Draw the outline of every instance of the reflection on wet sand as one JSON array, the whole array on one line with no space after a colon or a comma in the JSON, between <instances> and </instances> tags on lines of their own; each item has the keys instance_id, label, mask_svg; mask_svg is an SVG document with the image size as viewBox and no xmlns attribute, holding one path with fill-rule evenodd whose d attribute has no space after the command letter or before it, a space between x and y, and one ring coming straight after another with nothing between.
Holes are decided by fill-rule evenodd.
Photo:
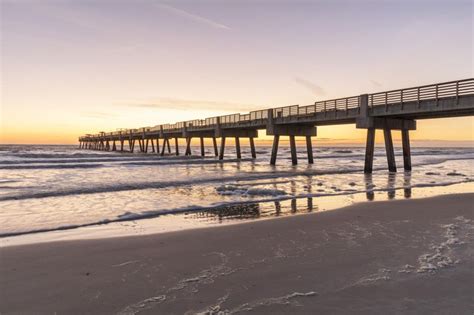
<instances>
[{"instance_id":1,"label":"reflection on wet sand","mask_svg":"<svg viewBox=\"0 0 474 315\"><path fill-rule=\"evenodd\" d=\"M266 202L229 205L210 209L196 212L189 212L185 214L186 218L209 222L219 222L234 220L243 220L256 219L264 217L274 217L319 211L320 209L321 198L329 198L328 197L317 197L295 198ZM377 193L378 197L382 196L380 200L393 199L397 198L397 193L401 191L399 186L397 190L396 181L397 173L389 173L387 176L386 198L383 198L384 192L378 190L373 182L372 175L368 174L364 176L365 188L365 196L367 201L374 201ZM412 198L411 180L411 176L410 172L404 172L403 198ZM296 195L297 189L294 181L290 181L291 191ZM311 191L311 178L308 179L308 191ZM276 184L272 185L276 188Z\"/></svg>"},{"instance_id":2,"label":"reflection on wet sand","mask_svg":"<svg viewBox=\"0 0 474 315\"><path fill-rule=\"evenodd\" d=\"M396 183L397 173L389 173L387 177L387 185L386 189L387 193L387 198L390 200L396 198L397 188ZM368 201L373 201L375 198L375 192L377 188L373 182L372 174L366 174L364 177L365 186L366 190L366 197ZM411 182L411 172L404 172L403 191L405 198L411 198L412 193Z\"/></svg>"}]
</instances>

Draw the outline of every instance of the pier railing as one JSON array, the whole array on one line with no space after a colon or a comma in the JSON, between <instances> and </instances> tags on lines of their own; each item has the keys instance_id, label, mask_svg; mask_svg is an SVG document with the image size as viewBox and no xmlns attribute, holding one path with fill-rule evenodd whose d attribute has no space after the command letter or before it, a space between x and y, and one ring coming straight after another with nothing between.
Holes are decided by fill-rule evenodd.
<instances>
[{"instance_id":1,"label":"pier railing","mask_svg":"<svg viewBox=\"0 0 474 315\"><path fill-rule=\"evenodd\" d=\"M86 138L115 135L126 135L141 134L144 132L179 132L186 128L190 130L208 129L213 128L219 124L225 127L232 126L237 127L241 125L263 124L268 118L268 111L271 110L274 118L301 117L309 117L314 116L320 113L326 114L336 112L344 112L348 114L350 110L360 109L361 103L360 95L342 98L322 101L318 101L310 105L293 105L268 109L252 111L246 114L239 113L180 122L172 124L165 124L134 129L122 129L112 132L104 132L94 135L89 134L80 138ZM440 99L453 98L459 99L460 96L474 94L474 78L440 83L368 94L368 107L385 106L387 110L389 106L395 104L403 104L409 102L417 102L419 105L421 101L431 100L437 103Z\"/></svg>"},{"instance_id":2,"label":"pier railing","mask_svg":"<svg viewBox=\"0 0 474 315\"><path fill-rule=\"evenodd\" d=\"M394 90L371 94L369 96L369 106L373 107L376 106L385 106L387 107L392 104L402 104L409 102L417 102L418 104L422 101L427 100L433 100L438 103L439 99L452 98L459 99L459 96L473 94L474 92L474 79L464 79L466 80L461 80L441 83L403 89Z\"/></svg>"}]
</instances>

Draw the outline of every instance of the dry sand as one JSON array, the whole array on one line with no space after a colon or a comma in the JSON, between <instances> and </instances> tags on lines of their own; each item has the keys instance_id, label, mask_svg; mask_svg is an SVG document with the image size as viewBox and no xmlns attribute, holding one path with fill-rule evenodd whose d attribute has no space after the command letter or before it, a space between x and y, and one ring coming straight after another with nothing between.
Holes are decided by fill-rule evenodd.
<instances>
[{"instance_id":1,"label":"dry sand","mask_svg":"<svg viewBox=\"0 0 474 315\"><path fill-rule=\"evenodd\" d=\"M95 314L190 314L198 313L221 314L245 312L276 314L343 314L347 313L384 314L405 313L472 314L474 310L474 223L473 194L459 194L425 199L363 203L338 210L235 225L144 236L96 240L69 241L2 248L1 253L0 278L0 313Z\"/></svg>"}]
</instances>

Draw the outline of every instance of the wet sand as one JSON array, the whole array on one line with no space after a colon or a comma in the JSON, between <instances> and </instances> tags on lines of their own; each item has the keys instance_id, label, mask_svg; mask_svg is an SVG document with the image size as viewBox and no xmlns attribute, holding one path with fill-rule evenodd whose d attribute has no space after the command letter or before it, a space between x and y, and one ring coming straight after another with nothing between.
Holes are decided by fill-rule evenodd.
<instances>
[{"instance_id":1,"label":"wet sand","mask_svg":"<svg viewBox=\"0 0 474 315\"><path fill-rule=\"evenodd\" d=\"M117 314L207 314L250 312L261 314L362 313L366 314L395 313L413 314L428 313L472 314L474 307L474 193L413 200L402 200L362 203L338 210L226 226L151 235L93 240L67 241L1 248L0 273L0 313Z\"/></svg>"}]
</instances>

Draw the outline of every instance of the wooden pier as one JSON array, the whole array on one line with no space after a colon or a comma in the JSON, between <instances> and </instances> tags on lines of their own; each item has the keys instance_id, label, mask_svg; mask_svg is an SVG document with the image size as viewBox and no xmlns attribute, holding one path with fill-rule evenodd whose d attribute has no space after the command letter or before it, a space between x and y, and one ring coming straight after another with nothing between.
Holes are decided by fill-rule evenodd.
<instances>
[{"instance_id":1,"label":"wooden pier","mask_svg":"<svg viewBox=\"0 0 474 315\"><path fill-rule=\"evenodd\" d=\"M474 78L461 80L388 91L317 102L304 106L296 105L253 111L246 114L235 114L135 129L126 129L113 132L101 132L97 134L89 134L79 138L79 148L112 151L124 151L126 142L129 152L135 152L135 144L138 143L138 151L144 153L151 152L162 156L167 152L171 154L170 140L174 138L175 154L179 155L178 139L185 139L186 143L185 155L191 155L191 142L194 137L199 139L201 156L205 155L204 138L212 139L214 156L224 160L226 139L235 138L236 158L241 159L240 138L249 138L251 158L256 158L254 138L258 137L258 130L265 130L267 135L273 136L273 143L270 161L272 165L276 164L280 136L289 137L292 164L297 164L296 137L304 137L306 141L308 163L314 163L312 137L317 136L317 126L355 124L356 128L367 130L367 138L364 173L371 173L373 164L375 137L376 130L383 130L384 136L388 168L392 173L397 171L391 130L401 131L403 152L404 170L411 171L411 160L409 130L416 130L416 120L468 116L474 115ZM220 138L220 146L218 150L217 138Z\"/></svg>"}]
</instances>

